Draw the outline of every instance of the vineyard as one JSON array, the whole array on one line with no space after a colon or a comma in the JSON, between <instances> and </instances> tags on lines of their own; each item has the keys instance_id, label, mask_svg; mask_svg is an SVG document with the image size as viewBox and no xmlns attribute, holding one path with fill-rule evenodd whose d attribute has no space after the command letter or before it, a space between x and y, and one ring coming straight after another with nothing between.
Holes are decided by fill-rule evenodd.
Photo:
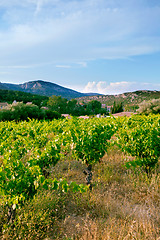
<instances>
[{"instance_id":1,"label":"vineyard","mask_svg":"<svg viewBox=\"0 0 160 240\"><path fill-rule=\"evenodd\" d=\"M154 115L144 116L134 115L129 118L104 118L80 119L76 118L47 121L32 120L16 122L0 122L0 221L0 238L5 239L127 239L158 239L160 235L160 214L159 209L160 183L159 172L160 144L160 115ZM135 217L136 211L142 207L141 203L145 208L144 213L145 219L141 222ZM70 224L68 218L72 219L73 226L67 232L65 222ZM127 206L130 206L130 212L126 213ZM109 205L115 201L119 205ZM134 200L135 193L139 196ZM123 206L123 211L119 208Z\"/></svg>"}]
</instances>

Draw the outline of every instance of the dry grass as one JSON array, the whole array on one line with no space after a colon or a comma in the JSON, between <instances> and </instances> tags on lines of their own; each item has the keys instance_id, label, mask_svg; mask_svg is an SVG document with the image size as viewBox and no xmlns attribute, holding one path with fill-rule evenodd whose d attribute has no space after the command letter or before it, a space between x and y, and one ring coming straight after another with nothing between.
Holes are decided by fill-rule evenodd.
<instances>
[{"instance_id":1,"label":"dry grass","mask_svg":"<svg viewBox=\"0 0 160 240\"><path fill-rule=\"evenodd\" d=\"M101 162L94 167L93 176L93 181L94 189L86 196L79 196L72 195L71 197L69 206L66 206L66 216L61 227L64 235L66 239L82 239L86 240L93 239L140 239L160 239L160 179L159 175L156 171L149 180L148 176L143 172L135 172L132 170L127 170L124 166L124 162L126 158L121 152L116 149L112 149L103 159ZM84 177L82 172L83 166L79 163L75 163L74 161L70 163L69 170L66 170L65 177L69 180L73 179L80 182L84 182Z\"/></svg>"},{"instance_id":2,"label":"dry grass","mask_svg":"<svg viewBox=\"0 0 160 240\"><path fill-rule=\"evenodd\" d=\"M149 179L144 172L134 172L132 169L128 170L123 166L127 158L118 149L113 149L93 168L93 191L82 194L78 193L74 194L70 192L66 194L59 193L43 192L39 193L34 200L22 209L20 211L21 220L12 232L13 234L7 235L2 239L7 239L8 235L12 237L9 239L41 239L50 240L54 239L73 240L134 240L160 240L160 182L159 169ZM70 181L74 181L85 184L85 177L83 173L84 166L79 162L75 161L68 155L67 160L59 162L54 168L50 169L51 176L59 178L63 177ZM25 228L26 223L30 226L35 226L29 228L30 234L24 238Z\"/></svg>"}]
</instances>

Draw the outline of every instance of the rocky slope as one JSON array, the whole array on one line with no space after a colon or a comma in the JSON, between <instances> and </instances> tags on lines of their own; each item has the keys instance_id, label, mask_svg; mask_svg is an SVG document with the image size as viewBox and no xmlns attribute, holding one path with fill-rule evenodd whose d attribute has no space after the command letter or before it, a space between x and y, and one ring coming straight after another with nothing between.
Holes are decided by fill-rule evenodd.
<instances>
[{"instance_id":1,"label":"rocky slope","mask_svg":"<svg viewBox=\"0 0 160 240\"><path fill-rule=\"evenodd\" d=\"M91 95L96 95L96 93L94 94L93 93L89 94L85 94L72 90L68 88L63 87L57 84L40 80L35 80L37 81L30 81L23 84L16 84L0 83L0 89L13 90L26 92L34 94L49 96L55 95L57 96L61 96L65 98L70 99L85 96Z\"/></svg>"}]
</instances>

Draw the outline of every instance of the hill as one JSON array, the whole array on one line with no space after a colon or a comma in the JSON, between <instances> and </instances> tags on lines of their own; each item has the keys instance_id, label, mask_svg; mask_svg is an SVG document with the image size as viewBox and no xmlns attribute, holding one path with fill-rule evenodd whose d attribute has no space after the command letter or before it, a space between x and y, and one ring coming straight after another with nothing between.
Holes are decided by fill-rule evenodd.
<instances>
[{"instance_id":1,"label":"hill","mask_svg":"<svg viewBox=\"0 0 160 240\"><path fill-rule=\"evenodd\" d=\"M156 99L160 98L160 91L140 90L142 91L129 92L121 94L113 95L109 95L91 96L86 96L78 98L77 97L78 102L82 102L86 103L92 100L95 100L100 101L100 102L109 106L113 105L114 101L117 102L122 102L125 107L126 110L132 110L142 102L145 100L148 101L152 99Z\"/></svg>"},{"instance_id":2,"label":"hill","mask_svg":"<svg viewBox=\"0 0 160 240\"><path fill-rule=\"evenodd\" d=\"M0 83L0 89L8 90L21 91L29 93L41 95L46 96L50 96L54 95L69 99L81 97L91 95L96 95L96 92L95 94L91 93L92 94L88 93L84 94L61 86L57 84L40 80L35 80L37 81L30 81L23 84L16 84Z\"/></svg>"}]
</instances>

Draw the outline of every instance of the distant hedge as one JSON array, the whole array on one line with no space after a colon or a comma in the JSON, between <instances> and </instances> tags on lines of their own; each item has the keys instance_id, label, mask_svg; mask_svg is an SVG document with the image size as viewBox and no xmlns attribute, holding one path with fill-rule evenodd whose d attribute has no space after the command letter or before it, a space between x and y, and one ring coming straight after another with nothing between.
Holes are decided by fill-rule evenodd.
<instances>
[{"instance_id":1,"label":"distant hedge","mask_svg":"<svg viewBox=\"0 0 160 240\"><path fill-rule=\"evenodd\" d=\"M8 106L6 109L0 110L0 121L11 121L13 120L17 121L22 120L27 120L28 118L33 119L40 119L38 120L45 119L50 119L50 120L55 118L56 119L60 118L62 116L58 112L49 110L41 109L37 106L33 104L28 105L21 103L17 103L19 104L13 104Z\"/></svg>"}]
</instances>

